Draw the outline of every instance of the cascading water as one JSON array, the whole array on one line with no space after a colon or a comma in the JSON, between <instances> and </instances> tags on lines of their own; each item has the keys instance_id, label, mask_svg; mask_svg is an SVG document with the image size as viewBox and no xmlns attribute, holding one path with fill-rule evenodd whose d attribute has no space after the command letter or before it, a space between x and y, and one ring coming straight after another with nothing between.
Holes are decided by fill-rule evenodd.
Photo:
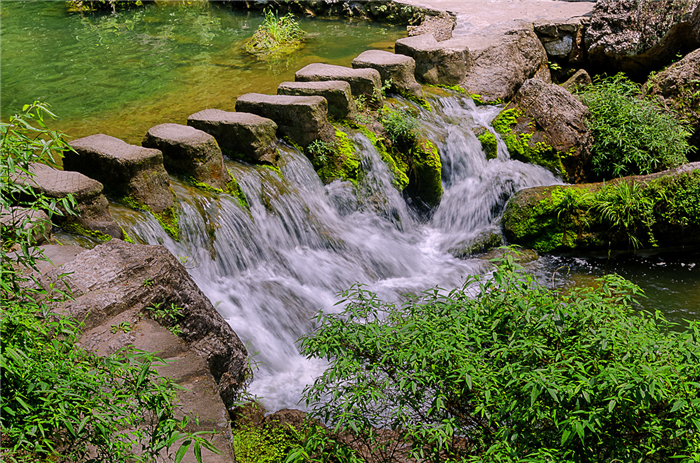
<instances>
[{"instance_id":1,"label":"cascading water","mask_svg":"<svg viewBox=\"0 0 700 463\"><path fill-rule=\"evenodd\" d=\"M422 132L438 144L443 163L444 197L428 223L420 222L391 183L391 175L367 137L352 133L366 174L357 187L339 181L323 187L310 162L294 148L282 147L282 178L272 169L229 163L250 205L249 211L227 194L218 198L177 185L176 192L180 205L180 243L168 238L153 218L145 215L136 221L116 209L114 215L131 235L151 244L164 244L173 254L181 256L196 282L245 343L257 366L250 390L270 410L296 406L304 387L323 371L323 363L302 358L294 342L313 329L312 317L320 310L334 311L339 292L360 281L385 299L398 300L404 293L416 293L438 285L444 288L459 287L467 276L487 270L481 259L457 259L448 251L472 240L480 233L497 229L496 222L508 197L518 189L539 185L560 183L551 173L539 167L510 160L502 142L496 159L487 161L471 128L487 125L500 109L496 107L476 107L469 98L447 97L432 100L433 112L421 111Z\"/></svg>"}]
</instances>

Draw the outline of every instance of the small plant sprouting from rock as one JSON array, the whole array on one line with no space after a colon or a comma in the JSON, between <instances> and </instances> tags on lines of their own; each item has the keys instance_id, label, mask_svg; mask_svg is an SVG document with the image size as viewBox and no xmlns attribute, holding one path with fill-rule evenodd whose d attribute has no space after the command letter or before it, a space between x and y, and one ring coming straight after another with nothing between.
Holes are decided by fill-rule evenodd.
<instances>
[{"instance_id":1,"label":"small plant sprouting from rock","mask_svg":"<svg viewBox=\"0 0 700 463\"><path fill-rule=\"evenodd\" d=\"M418 135L416 130L419 124L417 119L408 112L403 110L391 110L385 108L381 110L379 119L387 133L387 138L395 145L411 145L417 140Z\"/></svg>"},{"instance_id":2,"label":"small plant sprouting from rock","mask_svg":"<svg viewBox=\"0 0 700 463\"><path fill-rule=\"evenodd\" d=\"M178 321L183 315L183 309L172 302L169 307L161 307L163 303L157 303L147 308L151 313L152 318L157 321L167 323L173 323ZM178 337L182 332L179 323L176 323L167 329L172 333Z\"/></svg>"},{"instance_id":3,"label":"small plant sprouting from rock","mask_svg":"<svg viewBox=\"0 0 700 463\"><path fill-rule=\"evenodd\" d=\"M245 48L249 53L259 55L268 55L286 53L290 53L299 47L305 34L298 24L291 13L281 17L277 13L270 10L264 10L265 17L263 22L259 27L251 39L247 43Z\"/></svg>"},{"instance_id":4,"label":"small plant sprouting from rock","mask_svg":"<svg viewBox=\"0 0 700 463\"><path fill-rule=\"evenodd\" d=\"M115 334L119 331L122 331L123 333L127 333L132 331L131 323L127 322L121 322L117 325L111 325L110 330L111 334Z\"/></svg>"}]
</instances>

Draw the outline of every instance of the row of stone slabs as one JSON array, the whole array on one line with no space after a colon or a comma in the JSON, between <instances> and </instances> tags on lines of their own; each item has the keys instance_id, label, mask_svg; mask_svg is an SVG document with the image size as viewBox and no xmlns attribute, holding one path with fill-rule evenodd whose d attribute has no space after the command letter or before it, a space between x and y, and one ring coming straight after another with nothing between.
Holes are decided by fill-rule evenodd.
<instances>
[{"instance_id":1,"label":"row of stone slabs","mask_svg":"<svg viewBox=\"0 0 700 463\"><path fill-rule=\"evenodd\" d=\"M426 83L453 85L464 75L469 50L453 40L437 43L432 35L405 38L396 42L397 54L375 50L365 51L352 61L353 68L317 63L311 64L296 72L294 82L283 82L278 88L278 95L246 94L236 99L235 112L207 109L189 116L187 125L166 123L150 128L139 147L113 137L102 134L93 135L70 142L75 152L65 152L64 172L40 164L31 167L34 178L19 180L50 197L63 198L72 193L81 211L80 226L118 238L124 238L121 229L109 216L107 201L103 194L103 184L115 195L146 206L158 214L173 206L174 200L167 173L183 176L223 191L231 178L223 162L223 152L230 158L249 162L275 165L277 158L277 133L304 148L315 140L332 141L336 133L328 117L339 120L349 117L356 111L354 96L364 95L370 106L382 107L381 85L391 80L394 91L422 98L422 89L415 77Z\"/></svg>"}]
</instances>

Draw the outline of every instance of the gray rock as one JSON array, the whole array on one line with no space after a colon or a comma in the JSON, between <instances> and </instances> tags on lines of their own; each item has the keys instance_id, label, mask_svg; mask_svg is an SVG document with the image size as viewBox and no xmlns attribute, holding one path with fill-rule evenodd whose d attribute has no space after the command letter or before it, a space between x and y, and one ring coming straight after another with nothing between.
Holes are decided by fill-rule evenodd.
<instances>
[{"instance_id":1,"label":"gray rock","mask_svg":"<svg viewBox=\"0 0 700 463\"><path fill-rule=\"evenodd\" d=\"M295 80L300 82L321 81L345 81L350 84L352 93L354 97L365 96L370 104L374 107L381 107L383 103L383 99L381 95L381 78L379 72L373 69L354 69L342 66L317 63L312 63L297 71L295 75Z\"/></svg>"},{"instance_id":2,"label":"gray rock","mask_svg":"<svg viewBox=\"0 0 700 463\"><path fill-rule=\"evenodd\" d=\"M108 202L102 192L104 187L101 183L78 172L66 171L61 171L43 164L34 163L29 167L30 177L22 176L14 179L15 183L29 186L37 193L53 199L64 199L71 195L76 200L78 216L68 214L63 209L63 215L53 215L53 220L58 224L75 232L84 233L83 229L90 230L119 239L123 239L123 232L110 216Z\"/></svg>"},{"instance_id":3,"label":"gray rock","mask_svg":"<svg viewBox=\"0 0 700 463\"><path fill-rule=\"evenodd\" d=\"M185 269L170 252L161 246L143 246L115 240L85 251L58 260L64 262L58 267L46 267L39 281L43 285L68 283L76 299L63 303L56 309L85 323L79 342L81 346L100 355L108 355L127 345L154 353L170 363L157 368L159 374L169 377L187 390L178 391L179 413L189 413L199 417L199 424L189 423L188 431L215 431L214 444L223 454L219 456L204 452L204 460L219 463L236 461L230 446L232 439L228 410L232 406L249 374L246 350L236 334L197 287ZM175 322L167 317L157 319L148 307L169 308L171 303L183 310ZM113 330L122 323L128 323L131 331ZM53 261L55 250L47 247L44 254ZM178 335L170 330L177 323L182 332ZM191 450L184 461L196 462ZM59 274L70 273L60 281Z\"/></svg>"},{"instance_id":4,"label":"gray rock","mask_svg":"<svg viewBox=\"0 0 700 463\"><path fill-rule=\"evenodd\" d=\"M583 39L584 31L587 20L583 18L572 18L564 21L539 20L534 23L534 31L542 42L547 53L550 58L561 59L568 63L577 63L582 61L585 56L585 48L583 44Z\"/></svg>"},{"instance_id":5,"label":"gray rock","mask_svg":"<svg viewBox=\"0 0 700 463\"><path fill-rule=\"evenodd\" d=\"M522 154L510 153L514 158L527 162L535 162L551 170L556 174L561 175L570 182L581 182L586 180L591 147L593 139L585 123L589 113L588 109L570 93L560 86L546 83L538 79L530 79L524 83L512 101L504 110L515 109L517 117L515 125L511 129L516 136L528 135L528 146L539 151L535 159L529 159L527 153Z\"/></svg>"},{"instance_id":6,"label":"gray rock","mask_svg":"<svg viewBox=\"0 0 700 463\"><path fill-rule=\"evenodd\" d=\"M48 216L44 211L21 207L13 207L7 208L0 207L0 226L3 228L16 229L20 228L26 231L30 231L32 235L32 244L39 245L51 241L52 224Z\"/></svg>"},{"instance_id":7,"label":"gray rock","mask_svg":"<svg viewBox=\"0 0 700 463\"><path fill-rule=\"evenodd\" d=\"M585 44L591 64L614 71L623 71L634 74L646 74L649 69L657 68L669 62L681 50L692 50L700 46L698 8L700 0L599 0L593 10L591 20L585 34Z\"/></svg>"},{"instance_id":8,"label":"gray rock","mask_svg":"<svg viewBox=\"0 0 700 463\"><path fill-rule=\"evenodd\" d=\"M509 101L526 80L536 75L546 81L548 72L546 51L534 32L532 24L515 21L497 24L465 36L463 40L470 50L471 66L462 85L469 93L481 95L482 102L492 102L498 100Z\"/></svg>"},{"instance_id":9,"label":"gray rock","mask_svg":"<svg viewBox=\"0 0 700 463\"><path fill-rule=\"evenodd\" d=\"M396 53L412 57L416 62L415 76L418 81L431 85L446 85L450 86L459 84L464 80L469 64L469 48L458 39L439 42L430 34L399 39L395 44Z\"/></svg>"},{"instance_id":10,"label":"gray rock","mask_svg":"<svg viewBox=\"0 0 700 463\"><path fill-rule=\"evenodd\" d=\"M587 72L583 69L580 69L574 74L565 82L561 86L568 91L572 92L579 87L588 85L592 83L591 79Z\"/></svg>"},{"instance_id":11,"label":"gray rock","mask_svg":"<svg viewBox=\"0 0 700 463\"><path fill-rule=\"evenodd\" d=\"M76 152L66 151L64 161L64 169L78 171L105 184L110 192L118 196L131 198L135 202L148 206L153 212L160 213L173 206L173 194L170 189L169 177L163 165L163 156L161 151L128 144L122 140L103 134L98 134L75 140L69 144Z\"/></svg>"},{"instance_id":12,"label":"gray rock","mask_svg":"<svg viewBox=\"0 0 700 463\"><path fill-rule=\"evenodd\" d=\"M362 53L351 62L354 69L374 69L378 71L384 83L391 80L393 91L410 95L419 98L423 98L423 93L421 85L416 82L415 75L415 63L414 59L406 55L396 54L380 50L369 50Z\"/></svg>"},{"instance_id":13,"label":"gray rock","mask_svg":"<svg viewBox=\"0 0 700 463\"><path fill-rule=\"evenodd\" d=\"M693 132L690 142L698 148L695 155L700 155L700 99L697 95L700 90L700 48L686 56L663 71L650 78L644 86L644 93L655 96L667 107L673 109L684 119L690 122Z\"/></svg>"},{"instance_id":14,"label":"gray rock","mask_svg":"<svg viewBox=\"0 0 700 463\"><path fill-rule=\"evenodd\" d=\"M231 112L215 109L206 109L189 116L187 124L208 133L214 137L225 155L233 159L254 163L276 165L278 156L276 140L277 125L273 120L249 113L241 112Z\"/></svg>"},{"instance_id":15,"label":"gray rock","mask_svg":"<svg viewBox=\"0 0 700 463\"><path fill-rule=\"evenodd\" d=\"M453 246L447 251L455 257L461 259L468 258L476 254L482 254L496 247L503 245L503 240L500 232L489 228L489 230L484 230L478 233L470 239L460 242Z\"/></svg>"},{"instance_id":16,"label":"gray rock","mask_svg":"<svg viewBox=\"0 0 700 463\"><path fill-rule=\"evenodd\" d=\"M427 34L431 34L437 41L445 41L452 38L452 30L454 29L456 22L455 17L444 12L439 15L433 16L426 16L420 24L416 26L408 26L407 29L409 36L417 36Z\"/></svg>"},{"instance_id":17,"label":"gray rock","mask_svg":"<svg viewBox=\"0 0 700 463\"><path fill-rule=\"evenodd\" d=\"M247 112L271 119L276 122L282 135L288 137L293 142L304 148L317 139L329 142L334 141L335 130L328 120L327 109L327 102L324 97L316 96L267 95L255 93L249 93L238 97L236 104L237 111Z\"/></svg>"},{"instance_id":18,"label":"gray rock","mask_svg":"<svg viewBox=\"0 0 700 463\"><path fill-rule=\"evenodd\" d=\"M310 96L320 96L326 99L328 104L328 113L330 117L339 120L344 119L356 112L356 108L349 83L345 81L321 81L319 82L283 82L278 86L277 93L281 95Z\"/></svg>"},{"instance_id":19,"label":"gray rock","mask_svg":"<svg viewBox=\"0 0 700 463\"><path fill-rule=\"evenodd\" d=\"M171 173L191 177L196 181L205 183L214 188L225 190L227 184L231 179L223 163L223 156L215 138L211 135L194 127L177 124L167 123L151 127L147 132L142 142L144 147L160 150L163 154L164 167Z\"/></svg>"}]
</instances>

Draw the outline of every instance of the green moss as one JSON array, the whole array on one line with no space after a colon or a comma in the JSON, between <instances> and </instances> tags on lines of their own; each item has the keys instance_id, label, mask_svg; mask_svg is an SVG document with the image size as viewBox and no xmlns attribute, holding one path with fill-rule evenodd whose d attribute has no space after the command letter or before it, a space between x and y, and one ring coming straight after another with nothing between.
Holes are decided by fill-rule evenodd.
<instances>
[{"instance_id":1,"label":"green moss","mask_svg":"<svg viewBox=\"0 0 700 463\"><path fill-rule=\"evenodd\" d=\"M508 108L503 111L492 121L492 125L496 132L500 134L507 148L512 159L539 165L549 170L555 174L564 176L567 175L561 160L570 153L562 153L543 141L534 143L531 140L533 133L517 133L513 131L513 126L517 125L519 118L523 116L522 111L516 108Z\"/></svg>"},{"instance_id":2,"label":"green moss","mask_svg":"<svg viewBox=\"0 0 700 463\"><path fill-rule=\"evenodd\" d=\"M262 164L261 167L272 171L276 173L282 181L284 178L283 173L279 167L267 164Z\"/></svg>"},{"instance_id":3,"label":"green moss","mask_svg":"<svg viewBox=\"0 0 700 463\"><path fill-rule=\"evenodd\" d=\"M135 242L122 227L120 227L124 237L124 241L133 244L135 244Z\"/></svg>"},{"instance_id":4,"label":"green moss","mask_svg":"<svg viewBox=\"0 0 700 463\"><path fill-rule=\"evenodd\" d=\"M240 205L242 207L249 210L250 209L250 205L245 194L240 187L235 177L229 169L228 171L231 179L226 185L226 192L230 194L236 198Z\"/></svg>"},{"instance_id":5,"label":"green moss","mask_svg":"<svg viewBox=\"0 0 700 463\"><path fill-rule=\"evenodd\" d=\"M432 108L430 104L427 99L418 97L410 93L397 89L399 94L405 98L416 103L420 106L429 111L432 111Z\"/></svg>"},{"instance_id":6,"label":"green moss","mask_svg":"<svg viewBox=\"0 0 700 463\"><path fill-rule=\"evenodd\" d=\"M146 211L150 211L150 208L146 205L129 196L125 196L120 199L121 200L119 201L124 203L133 209L137 210Z\"/></svg>"},{"instance_id":7,"label":"green moss","mask_svg":"<svg viewBox=\"0 0 700 463\"><path fill-rule=\"evenodd\" d=\"M419 139L409 153L411 166L409 178L410 180L407 189L409 195L419 198L429 206L434 207L438 205L441 199L443 191L441 180L441 159L436 145L428 139Z\"/></svg>"},{"instance_id":8,"label":"green moss","mask_svg":"<svg viewBox=\"0 0 700 463\"><path fill-rule=\"evenodd\" d=\"M495 159L497 156L497 140L494 134L487 130L485 132L477 137L480 142L485 153L487 159Z\"/></svg>"},{"instance_id":9,"label":"green moss","mask_svg":"<svg viewBox=\"0 0 700 463\"><path fill-rule=\"evenodd\" d=\"M335 140L332 142L326 142L319 140L314 142L307 148L307 152L317 173L325 185L337 179L351 182L355 184L360 173L360 161L359 157L355 151L354 145L346 133L336 128L335 135Z\"/></svg>"},{"instance_id":10,"label":"green moss","mask_svg":"<svg viewBox=\"0 0 700 463\"><path fill-rule=\"evenodd\" d=\"M191 185L204 191L206 191L214 193L222 193L225 192L221 189L213 187L207 183L196 180L194 177L189 177L187 180Z\"/></svg>"},{"instance_id":11,"label":"green moss","mask_svg":"<svg viewBox=\"0 0 700 463\"><path fill-rule=\"evenodd\" d=\"M245 425L233 428L233 447L236 457L237 463L275 463L284 461L288 452L288 448L298 443L292 436L290 432L281 427L276 427L258 428L251 425Z\"/></svg>"},{"instance_id":12,"label":"green moss","mask_svg":"<svg viewBox=\"0 0 700 463\"><path fill-rule=\"evenodd\" d=\"M357 127L361 132L367 136L370 141L379 153L381 158L387 165L393 176L393 184L399 191L403 191L408 186L409 180L407 174L408 170L408 166L404 160L399 156L392 155L387 149L384 143L383 139L377 137L377 135L365 126L361 125Z\"/></svg>"},{"instance_id":13,"label":"green moss","mask_svg":"<svg viewBox=\"0 0 700 463\"><path fill-rule=\"evenodd\" d=\"M98 231L88 229L76 222L69 222L62 225L62 228L67 232L84 236L95 239L101 241L106 242L111 240L112 236L102 233Z\"/></svg>"},{"instance_id":14,"label":"green moss","mask_svg":"<svg viewBox=\"0 0 700 463\"><path fill-rule=\"evenodd\" d=\"M169 208L165 209L162 213L158 213L151 211L164 230L175 240L179 240L180 236L179 229L179 216L174 206Z\"/></svg>"}]
</instances>

